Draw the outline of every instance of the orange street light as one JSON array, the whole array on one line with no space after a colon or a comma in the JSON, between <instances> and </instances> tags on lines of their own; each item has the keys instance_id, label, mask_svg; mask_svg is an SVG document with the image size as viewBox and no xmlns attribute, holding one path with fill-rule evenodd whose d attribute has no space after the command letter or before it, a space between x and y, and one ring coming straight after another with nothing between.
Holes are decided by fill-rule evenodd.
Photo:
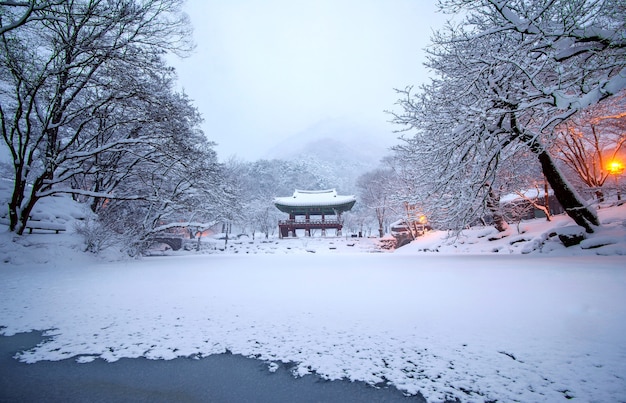
<instances>
[{"instance_id":1,"label":"orange street light","mask_svg":"<svg viewBox=\"0 0 626 403\"><path fill-rule=\"evenodd\" d=\"M620 190L618 184L618 176L622 174L623 173L625 168L621 161L616 160L614 160L610 162L608 166L608 170L609 174L614 175L615 185L617 193L617 198L619 202L621 199L621 195Z\"/></svg>"},{"instance_id":2,"label":"orange street light","mask_svg":"<svg viewBox=\"0 0 626 403\"><path fill-rule=\"evenodd\" d=\"M620 161L614 160L609 163L608 168L609 173L615 175L619 175L623 173L624 169L625 169L623 164Z\"/></svg>"}]
</instances>

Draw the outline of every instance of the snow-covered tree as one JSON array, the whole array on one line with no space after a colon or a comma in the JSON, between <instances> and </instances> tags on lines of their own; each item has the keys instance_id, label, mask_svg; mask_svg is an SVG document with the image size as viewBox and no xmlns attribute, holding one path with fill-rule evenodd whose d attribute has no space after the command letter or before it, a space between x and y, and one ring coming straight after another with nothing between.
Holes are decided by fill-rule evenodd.
<instances>
[{"instance_id":1,"label":"snow-covered tree","mask_svg":"<svg viewBox=\"0 0 626 403\"><path fill-rule=\"evenodd\" d=\"M602 187L610 175L609 164L623 152L626 139L626 91L622 91L618 95L583 110L578 114L567 121L557 126L557 137L553 146L553 154L572 172L576 179L594 192L600 201L604 198Z\"/></svg>"},{"instance_id":2,"label":"snow-covered tree","mask_svg":"<svg viewBox=\"0 0 626 403\"><path fill-rule=\"evenodd\" d=\"M322 189L326 187L327 180L316 172L312 172L309 165L304 162L294 162L277 159L269 160L262 159L251 163L235 163L239 185L239 195L243 205L242 214L238 221L242 226L251 230L253 234L258 230L264 233L266 237L276 228L277 222L285 216L274 206L273 201L275 197L291 195L295 189Z\"/></svg>"},{"instance_id":3,"label":"snow-covered tree","mask_svg":"<svg viewBox=\"0 0 626 403\"><path fill-rule=\"evenodd\" d=\"M39 21L54 18L50 12L52 6L57 6L67 0L39 0L21 1L10 0L6 1L0 1L0 35L11 30L18 28L32 21Z\"/></svg>"},{"instance_id":4,"label":"snow-covered tree","mask_svg":"<svg viewBox=\"0 0 626 403\"><path fill-rule=\"evenodd\" d=\"M343 230L346 235L351 234L366 237L370 236L370 235L378 225L376 219L372 218L371 210L365 207L359 200L351 210L342 214L341 218L343 222Z\"/></svg>"},{"instance_id":5,"label":"snow-covered tree","mask_svg":"<svg viewBox=\"0 0 626 403\"><path fill-rule=\"evenodd\" d=\"M113 132L127 118L123 114L116 121L116 113L125 107L121 100L135 100L149 93L143 83L155 83L147 77L162 74L164 67L159 58L167 51L185 53L190 47L187 42L189 25L180 10L180 0L122 0L113 2L79 0L68 2L49 2L45 8L36 11L37 18L31 18L17 27L3 32L0 39L0 75L3 84L0 88L0 128L3 140L12 155L15 185L9 205L10 230L22 234L31 211L39 199L60 192L88 194L85 189L72 189L67 184L75 174L82 173L88 160L95 160L98 155L122 148L142 148L148 140L131 129L126 136L102 137L103 123ZM114 195L103 192L90 195L108 197ZM3 14L10 6L2 3Z\"/></svg>"},{"instance_id":6,"label":"snow-covered tree","mask_svg":"<svg viewBox=\"0 0 626 403\"><path fill-rule=\"evenodd\" d=\"M83 170L83 185L90 186L95 194L104 193L116 195L108 198L94 197L91 205L97 207L95 211L103 218L103 222L116 232L125 235L127 245L137 245L128 251L132 253L141 253L155 235L164 232L187 230L192 237L210 228L223 220L231 220L240 210L234 178L226 167L218 162L213 143L209 142L199 127L201 120L199 114L185 95L172 92L170 87L162 83L159 89L153 88L148 108L135 111L144 114L145 123L138 127L132 124L128 131L138 137L146 137L150 140L129 149L121 148L115 152L111 151L105 155L107 163L96 168ZM120 214L126 210L134 212L122 220Z\"/></svg>"},{"instance_id":7,"label":"snow-covered tree","mask_svg":"<svg viewBox=\"0 0 626 403\"><path fill-rule=\"evenodd\" d=\"M416 92L409 88L399 91L401 112L394 113L394 121L412 132L398 148L399 152L422 164L418 182L427 196L440 198L442 214L457 216L457 223L467 222L493 203L493 186L498 180L498 170L502 163L520 150L528 150L535 155L557 198L570 217L590 233L599 223L595 211L582 200L560 171L549 148L555 137L555 126L566 121L583 109L617 93L626 86L625 21L623 3L606 0L440 0L442 10L464 14L464 20L458 25L450 24L433 36L427 65L437 76Z\"/></svg>"},{"instance_id":8,"label":"snow-covered tree","mask_svg":"<svg viewBox=\"0 0 626 403\"><path fill-rule=\"evenodd\" d=\"M392 202L391 192L395 176L391 170L382 168L365 173L357 179L357 186L359 193L359 201L369 210L374 213L378 227L379 236L383 237L385 233L385 225L392 208L391 204Z\"/></svg>"},{"instance_id":9,"label":"snow-covered tree","mask_svg":"<svg viewBox=\"0 0 626 403\"><path fill-rule=\"evenodd\" d=\"M531 152L521 149L513 156L507 159L505 164L500 165L498 176L499 179L496 185L501 196L509 196L514 193L524 203L515 203L518 205L503 206L504 215L511 218L518 223L532 209L541 210L545 215L547 220L551 221L551 213L549 209L549 186L542 173L541 168L537 160Z\"/></svg>"},{"instance_id":10,"label":"snow-covered tree","mask_svg":"<svg viewBox=\"0 0 626 403\"><path fill-rule=\"evenodd\" d=\"M135 198L131 200L121 198L109 200L97 211L102 223L112 231L117 233L124 242L126 250L132 255L140 254L149 246L153 237L159 234L173 232L181 234L186 230L194 234L203 232L218 223L231 218L230 214L237 210L237 200L231 186L223 172L224 167L217 163L215 154L196 149L189 150L195 157L184 157L169 160L169 164L162 163L154 164L150 163L142 164L139 169L134 170L133 175L123 182L121 186L123 192L133 192Z\"/></svg>"}]
</instances>

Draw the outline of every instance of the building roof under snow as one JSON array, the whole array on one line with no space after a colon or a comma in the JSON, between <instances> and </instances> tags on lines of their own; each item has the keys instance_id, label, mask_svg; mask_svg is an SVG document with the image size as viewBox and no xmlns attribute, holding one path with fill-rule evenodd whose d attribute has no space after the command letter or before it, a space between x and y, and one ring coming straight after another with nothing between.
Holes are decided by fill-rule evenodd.
<instances>
[{"instance_id":1,"label":"building roof under snow","mask_svg":"<svg viewBox=\"0 0 626 403\"><path fill-rule=\"evenodd\" d=\"M512 193L505 195L500 198L500 203L508 203L516 200L531 199L531 200L545 197L545 191L542 189L531 188L524 191L520 193ZM554 191L550 189L547 195L552 196Z\"/></svg>"},{"instance_id":2,"label":"building roof under snow","mask_svg":"<svg viewBox=\"0 0 626 403\"><path fill-rule=\"evenodd\" d=\"M279 210L290 214L303 215L307 213L312 214L326 214L331 215L351 210L356 201L355 195L338 195L336 189L318 190L300 190L296 189L291 197L276 197L273 202Z\"/></svg>"}]
</instances>

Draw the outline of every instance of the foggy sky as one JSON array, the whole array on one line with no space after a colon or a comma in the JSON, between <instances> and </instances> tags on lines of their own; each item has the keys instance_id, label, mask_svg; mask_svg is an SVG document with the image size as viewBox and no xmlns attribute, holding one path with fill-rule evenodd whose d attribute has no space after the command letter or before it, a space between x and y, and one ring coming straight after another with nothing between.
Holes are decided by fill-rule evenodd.
<instances>
[{"instance_id":1,"label":"foggy sky","mask_svg":"<svg viewBox=\"0 0 626 403\"><path fill-rule=\"evenodd\" d=\"M397 97L393 90L427 81L427 72L422 65L432 29L439 29L449 17L437 12L434 0L188 0L183 9L190 17L194 30L195 51L190 58L169 60L178 71L180 87L191 97L205 119L202 128L209 139L218 143L216 149L222 161L233 155L246 160L262 158L265 152L283 140L328 119L340 119L371 128L383 136L395 137L386 110L393 109Z\"/></svg>"}]
</instances>

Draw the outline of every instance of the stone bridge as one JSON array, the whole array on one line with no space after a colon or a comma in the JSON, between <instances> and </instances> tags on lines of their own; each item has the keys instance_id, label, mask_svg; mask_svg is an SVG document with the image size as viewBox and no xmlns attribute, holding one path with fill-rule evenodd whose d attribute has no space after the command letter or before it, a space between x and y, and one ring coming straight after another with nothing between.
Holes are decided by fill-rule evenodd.
<instances>
[{"instance_id":1,"label":"stone bridge","mask_svg":"<svg viewBox=\"0 0 626 403\"><path fill-rule=\"evenodd\" d=\"M183 244L183 238L181 237L169 237L159 236L161 237L156 237L152 238L153 242L156 243L162 243L167 245L171 247L173 251L179 250L182 248Z\"/></svg>"}]
</instances>

